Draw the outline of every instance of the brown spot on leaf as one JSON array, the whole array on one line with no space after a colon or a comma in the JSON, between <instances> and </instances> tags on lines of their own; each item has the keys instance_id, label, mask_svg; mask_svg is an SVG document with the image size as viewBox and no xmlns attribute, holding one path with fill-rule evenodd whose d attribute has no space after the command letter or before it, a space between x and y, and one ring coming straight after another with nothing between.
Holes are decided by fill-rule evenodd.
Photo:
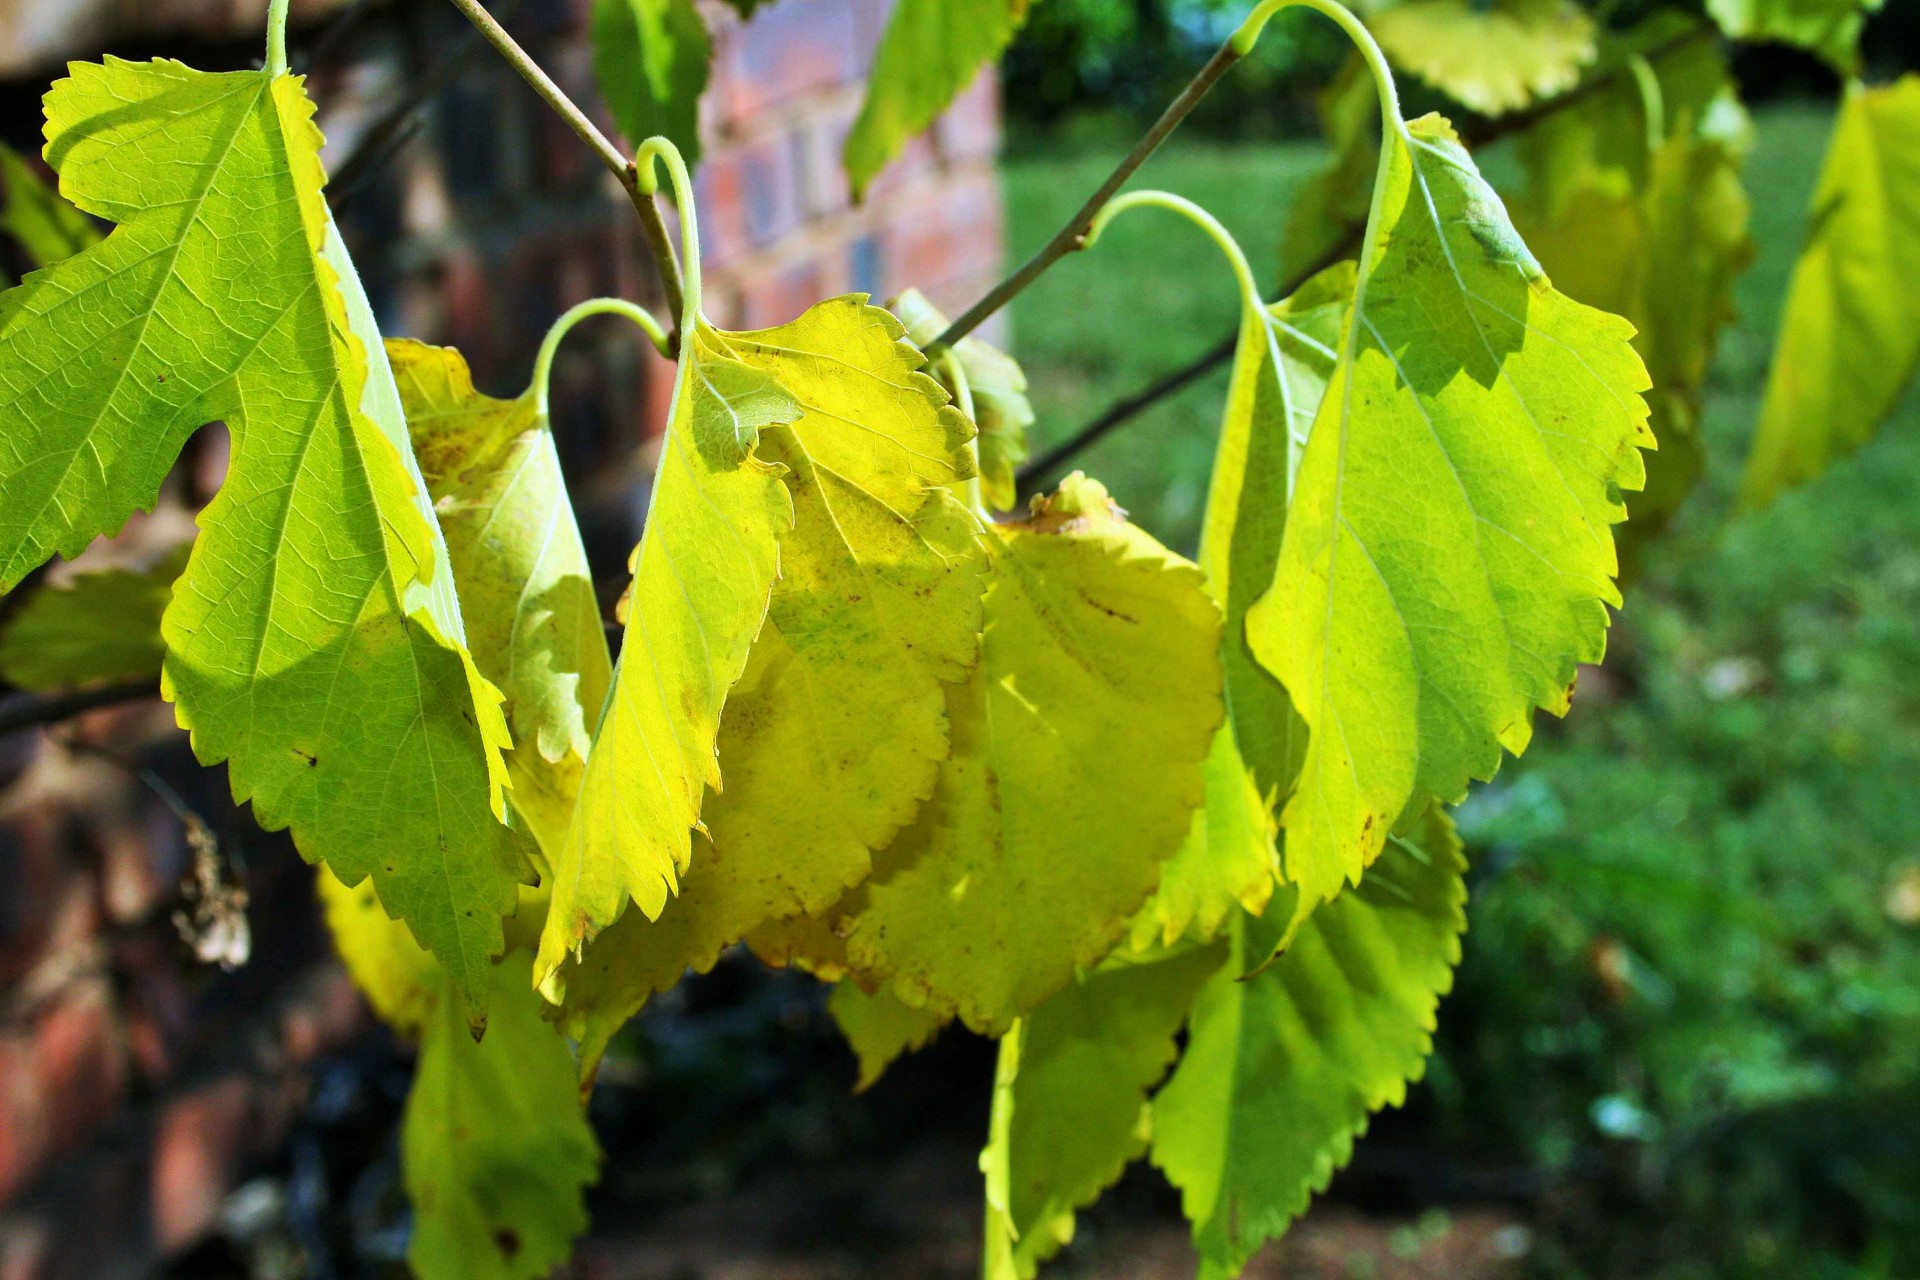
<instances>
[{"instance_id":1,"label":"brown spot on leaf","mask_svg":"<svg viewBox=\"0 0 1920 1280\"><path fill-rule=\"evenodd\" d=\"M504 1257L511 1260L518 1256L522 1246L518 1232L511 1228L501 1228L494 1233L494 1242Z\"/></svg>"}]
</instances>

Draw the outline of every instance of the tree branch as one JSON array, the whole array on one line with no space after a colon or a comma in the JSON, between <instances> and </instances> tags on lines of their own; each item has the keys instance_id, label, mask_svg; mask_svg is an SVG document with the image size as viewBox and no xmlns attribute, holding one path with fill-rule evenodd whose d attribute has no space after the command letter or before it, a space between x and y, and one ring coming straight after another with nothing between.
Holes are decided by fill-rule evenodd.
<instances>
[{"instance_id":1,"label":"tree branch","mask_svg":"<svg viewBox=\"0 0 1920 1280\"><path fill-rule=\"evenodd\" d=\"M635 206L661 275L669 311L677 319L681 310L683 284L664 219L653 197L642 190L634 165L525 51L478 0L450 0L481 34L618 178Z\"/></svg>"},{"instance_id":2,"label":"tree branch","mask_svg":"<svg viewBox=\"0 0 1920 1280\"><path fill-rule=\"evenodd\" d=\"M0 696L0 736L58 722L89 711L129 702L159 697L158 681L148 679L115 683L94 688L42 694L17 693Z\"/></svg>"}]
</instances>

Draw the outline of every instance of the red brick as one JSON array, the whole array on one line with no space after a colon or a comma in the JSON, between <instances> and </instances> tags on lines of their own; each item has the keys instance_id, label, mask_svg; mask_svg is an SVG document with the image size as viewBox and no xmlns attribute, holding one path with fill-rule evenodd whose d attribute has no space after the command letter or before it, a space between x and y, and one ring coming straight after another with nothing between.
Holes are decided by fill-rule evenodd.
<instances>
[{"instance_id":1,"label":"red brick","mask_svg":"<svg viewBox=\"0 0 1920 1280\"><path fill-rule=\"evenodd\" d=\"M730 38L724 77L711 101L723 111L726 124L735 127L759 118L803 96L842 85L860 76L866 64L867 48L861 39L855 0L784 0L761 9Z\"/></svg>"},{"instance_id":2,"label":"red brick","mask_svg":"<svg viewBox=\"0 0 1920 1280\"><path fill-rule=\"evenodd\" d=\"M72 1151L104 1124L124 1094L125 1072L115 1040L112 1002L104 979L96 978L70 986L33 1020L25 1032L0 1035L0 1157L0 1204L10 1199L53 1157Z\"/></svg>"},{"instance_id":3,"label":"red brick","mask_svg":"<svg viewBox=\"0 0 1920 1280\"><path fill-rule=\"evenodd\" d=\"M174 1253L196 1241L213 1225L246 1146L254 1104L248 1080L233 1076L169 1103L157 1127L151 1176L151 1208L155 1244L164 1253Z\"/></svg>"},{"instance_id":4,"label":"red brick","mask_svg":"<svg viewBox=\"0 0 1920 1280\"><path fill-rule=\"evenodd\" d=\"M997 154L1001 135L998 76L992 68L977 77L936 122L935 131L939 153L947 164L958 161L990 158Z\"/></svg>"}]
</instances>

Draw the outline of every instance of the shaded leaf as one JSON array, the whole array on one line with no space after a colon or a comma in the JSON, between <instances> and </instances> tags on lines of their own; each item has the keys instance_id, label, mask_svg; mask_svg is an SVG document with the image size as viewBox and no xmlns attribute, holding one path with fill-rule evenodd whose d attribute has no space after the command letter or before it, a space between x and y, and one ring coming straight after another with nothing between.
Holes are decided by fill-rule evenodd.
<instances>
[{"instance_id":1,"label":"shaded leaf","mask_svg":"<svg viewBox=\"0 0 1920 1280\"><path fill-rule=\"evenodd\" d=\"M465 360L452 349L395 339L387 346L415 449L446 538L477 665L500 690L517 747L507 758L512 803L525 818L550 862L559 853L590 744L589 727L604 703L611 676L611 662L596 594L550 429L531 393L507 402L476 392Z\"/></svg>"},{"instance_id":2,"label":"shaded leaf","mask_svg":"<svg viewBox=\"0 0 1920 1280\"><path fill-rule=\"evenodd\" d=\"M49 266L98 243L100 232L89 219L51 187L16 151L0 142L0 233L12 238L35 267Z\"/></svg>"},{"instance_id":3,"label":"shaded leaf","mask_svg":"<svg viewBox=\"0 0 1920 1280\"><path fill-rule=\"evenodd\" d=\"M868 993L854 982L841 982L833 987L827 1006L855 1054L860 1068L856 1090L864 1090L872 1086L896 1058L930 1044L949 1019L932 1011L907 1005L885 990Z\"/></svg>"},{"instance_id":4,"label":"shaded leaf","mask_svg":"<svg viewBox=\"0 0 1920 1280\"><path fill-rule=\"evenodd\" d=\"M1388 8L1368 23L1389 58L1471 109L1486 115L1504 114L1577 84L1581 69L1596 56L1596 26L1592 17L1571 0L1415 0Z\"/></svg>"},{"instance_id":5,"label":"shaded leaf","mask_svg":"<svg viewBox=\"0 0 1920 1280\"><path fill-rule=\"evenodd\" d=\"M299 849L352 884L373 873L382 899L446 965L478 1016L487 960L503 946L500 920L531 873L523 843L503 825L506 731L496 692L471 663L444 544L419 477L378 331L321 195L320 140L300 79L255 72L204 74L171 62L80 64L47 95L47 153L79 208L121 224L104 241L33 276L0 299L0 414L15 425L0 442L0 587L54 553L70 555L151 503L186 436L209 420L223 419L234 434L232 463L164 617L164 687L203 762L228 761L233 791L268 829L290 826Z\"/></svg>"},{"instance_id":6,"label":"shaded leaf","mask_svg":"<svg viewBox=\"0 0 1920 1280\"><path fill-rule=\"evenodd\" d=\"M1392 845L1355 888L1316 909L1273 963L1243 980L1243 969L1261 964L1289 924L1283 901L1261 919L1242 916L1231 932L1233 953L1197 997L1184 1056L1152 1104L1153 1159L1179 1190L1201 1259L1202 1280L1234 1277L1263 1242L1277 1237L1347 1160L1372 1111L1404 1101L1407 1085L1420 1078L1431 1044L1439 998L1450 988L1465 926L1464 861L1450 819L1436 808Z\"/></svg>"},{"instance_id":7,"label":"shaded leaf","mask_svg":"<svg viewBox=\"0 0 1920 1280\"><path fill-rule=\"evenodd\" d=\"M594 71L605 99L621 132L635 144L657 134L672 140L690 168L700 156L699 99L707 87L713 51L711 37L694 0L593 0L591 19Z\"/></svg>"},{"instance_id":8,"label":"shaded leaf","mask_svg":"<svg viewBox=\"0 0 1920 1280\"><path fill-rule=\"evenodd\" d=\"M1642 483L1639 449L1651 444L1641 392L1649 385L1625 321L1576 303L1553 290L1443 119L1425 117L1399 137L1381 201L1378 249L1363 264L1339 362L1301 463L1273 588L1247 615L1251 649L1285 685L1310 734L1298 782L1283 811L1285 880L1299 888L1301 917L1361 875L1403 817L1463 796L1470 779L1491 777L1505 750L1524 750L1536 705L1564 712L1578 664L1599 660L1616 588L1612 525L1624 515L1618 492Z\"/></svg>"},{"instance_id":9,"label":"shaded leaf","mask_svg":"<svg viewBox=\"0 0 1920 1280\"><path fill-rule=\"evenodd\" d=\"M843 161L856 203L881 169L898 155L907 140L927 127L989 64L997 60L1025 21L1032 0L896 0L875 56L861 109L844 144Z\"/></svg>"},{"instance_id":10,"label":"shaded leaf","mask_svg":"<svg viewBox=\"0 0 1920 1280\"><path fill-rule=\"evenodd\" d=\"M1893 412L1920 362L1920 300L1911 284L1920 278L1920 75L1909 74L1891 86L1851 90L1841 107L1813 201L1807 238L1793 272L1752 451L1742 481L1742 501L1750 508L1765 506L1783 490L1813 478L1834 460L1858 450Z\"/></svg>"},{"instance_id":11,"label":"shaded leaf","mask_svg":"<svg viewBox=\"0 0 1920 1280\"><path fill-rule=\"evenodd\" d=\"M800 409L797 421L764 428L758 456L784 466L796 513L767 618L721 721L718 744L727 787L708 799L703 816L712 839L698 841L679 893L652 922L631 917L597 940L566 980L566 1024L589 1071L610 1034L653 994L672 985L690 967L705 971L729 945L766 920L827 907L871 869L873 849L887 846L931 792L948 744L944 684L964 679L977 661L986 558L978 525L949 489L971 471L968 424L921 368L924 361L893 317L856 295L821 302L788 326L723 337L735 359L779 381Z\"/></svg>"},{"instance_id":12,"label":"shaded leaf","mask_svg":"<svg viewBox=\"0 0 1920 1280\"><path fill-rule=\"evenodd\" d=\"M1859 39L1868 14L1880 10L1883 0L1706 0L1706 8L1727 35L1733 39L1790 43L1815 52L1842 74L1856 74L1860 66Z\"/></svg>"},{"instance_id":13,"label":"shaded leaf","mask_svg":"<svg viewBox=\"0 0 1920 1280\"><path fill-rule=\"evenodd\" d=\"M1205 595L1199 570L1127 523L1099 484L1075 473L1024 522L996 527L981 666L973 679L948 691L953 748L931 801L877 862L872 879L851 891L820 923L797 922L754 937L762 956L808 958L823 927L864 982L889 986L904 1003L959 1017L976 1030L999 1031L1107 953L1158 881L1162 862L1176 849L1202 796L1201 762L1220 719L1218 610Z\"/></svg>"},{"instance_id":14,"label":"shaded leaf","mask_svg":"<svg viewBox=\"0 0 1920 1280\"><path fill-rule=\"evenodd\" d=\"M420 947L404 925L387 914L370 879L348 888L323 866L317 872L316 889L337 951L350 977L379 1017L408 1039L419 1041L434 1013L436 1002L447 984L444 972L428 951Z\"/></svg>"},{"instance_id":15,"label":"shaded leaf","mask_svg":"<svg viewBox=\"0 0 1920 1280\"><path fill-rule=\"evenodd\" d=\"M1281 270L1291 280L1351 243L1357 252L1358 236L1367 219L1377 167L1380 132L1378 99L1374 81L1365 61L1356 55L1348 59L1332 83L1317 96L1317 109L1332 158L1326 168L1309 181L1290 206L1280 247Z\"/></svg>"},{"instance_id":16,"label":"shaded leaf","mask_svg":"<svg viewBox=\"0 0 1920 1280\"><path fill-rule=\"evenodd\" d=\"M722 786L715 745L723 707L764 621L779 562L778 539L792 526L793 505L776 466L752 455L764 428L797 420L802 407L772 376L735 358L721 333L702 322L686 335L645 529L634 552L625 637L611 695L596 731L566 843L554 866L552 905L536 962L536 978L556 1003L566 986L557 971L635 901L649 918L658 918L687 867L705 790Z\"/></svg>"},{"instance_id":17,"label":"shaded leaf","mask_svg":"<svg viewBox=\"0 0 1920 1280\"><path fill-rule=\"evenodd\" d=\"M571 1051L541 1016L542 1001L532 989L524 952L492 968L490 1029L483 1042L474 1042L450 999L442 998L426 1025L415 1079L402 1122L400 1140L405 1186L414 1208L408 1263L419 1280L535 1280L566 1260L588 1224L584 1190L597 1179L602 1155L580 1106Z\"/></svg>"},{"instance_id":18,"label":"shaded leaf","mask_svg":"<svg viewBox=\"0 0 1920 1280\"><path fill-rule=\"evenodd\" d=\"M160 633L162 615L171 598L173 584L185 567L191 545L183 542L143 569L113 568L75 574L70 580L41 587L9 618L0 634L0 676L21 689L44 691L159 676L165 652Z\"/></svg>"},{"instance_id":19,"label":"shaded leaf","mask_svg":"<svg viewBox=\"0 0 1920 1280\"><path fill-rule=\"evenodd\" d=\"M1112 962L1054 995L1011 1028L1001 1042L989 1144L980 1159L987 1181L985 1273L989 1280L1032 1280L1040 1265L1073 1239L1076 1211L1093 1203L1147 1147L1151 1121L1147 1098L1176 1056L1175 1038L1202 983L1222 965L1224 948L1217 945L1142 962Z\"/></svg>"}]
</instances>

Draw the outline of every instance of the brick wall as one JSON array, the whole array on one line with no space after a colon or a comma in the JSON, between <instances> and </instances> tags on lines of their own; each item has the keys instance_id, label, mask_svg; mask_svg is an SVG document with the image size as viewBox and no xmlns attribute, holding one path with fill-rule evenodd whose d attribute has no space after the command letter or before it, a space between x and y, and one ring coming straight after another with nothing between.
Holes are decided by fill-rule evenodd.
<instances>
[{"instance_id":1,"label":"brick wall","mask_svg":"<svg viewBox=\"0 0 1920 1280\"><path fill-rule=\"evenodd\" d=\"M166 709L155 705L92 713L54 733L0 737L0 1280L151 1274L155 1259L180 1255L238 1210L231 1192L259 1167L283 1168L327 1092L313 1072L351 1046L383 1043L333 961L312 904L311 875L282 836L263 834L228 800L224 772L195 766ZM696 173L710 318L730 327L780 324L820 298L857 289L883 299L911 284L956 311L989 286L1002 264L996 85L984 78L853 207L837 160L889 0L780 0L745 24L720 4L707 10L717 39L704 159ZM517 393L544 328L569 304L602 292L657 302L657 283L623 194L512 72L482 48L432 100L390 160L334 196L370 292L388 330L461 346L486 390ZM577 330L554 370L555 423L598 566L613 585L639 525L650 438L659 430L672 371L617 321ZM213 68L257 59L260 0L0 0L0 135L30 149L39 123L30 107L64 56L165 53ZM392 105L466 38L458 14L430 0L296 2L295 63L311 71L334 168L353 154ZM255 957L233 974L195 963L170 920L192 851L155 778L208 820L249 891ZM592 98L584 0L501 0L517 34L569 92ZM181 521L217 484L224 436L201 435L154 519L137 519L109 555L134 552L166 520Z\"/></svg>"}]
</instances>

